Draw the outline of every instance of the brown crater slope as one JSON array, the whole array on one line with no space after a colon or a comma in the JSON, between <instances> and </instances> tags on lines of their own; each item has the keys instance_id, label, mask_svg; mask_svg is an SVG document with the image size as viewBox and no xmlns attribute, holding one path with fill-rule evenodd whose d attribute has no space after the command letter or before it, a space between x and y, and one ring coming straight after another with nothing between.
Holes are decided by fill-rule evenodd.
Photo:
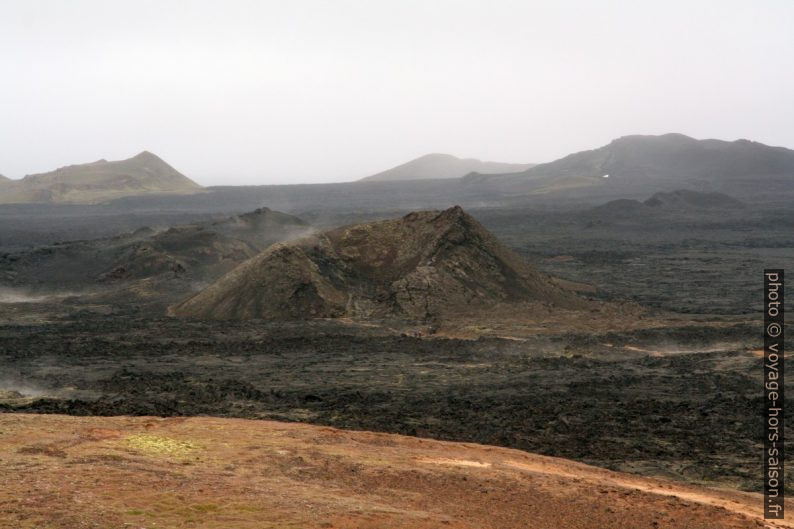
<instances>
[{"instance_id":1,"label":"brown crater slope","mask_svg":"<svg viewBox=\"0 0 794 529\"><path fill-rule=\"evenodd\" d=\"M49 415L0 415L0 526L24 529L39 527L54 529L127 527L227 528L426 529L444 527L454 529L653 528L682 529L793 527L789 520L763 522L761 495L718 490L617 473L565 460L535 455L511 449L285 423L218 418L72 417Z\"/></svg>"},{"instance_id":2,"label":"brown crater slope","mask_svg":"<svg viewBox=\"0 0 794 529\"><path fill-rule=\"evenodd\" d=\"M337 317L376 318L394 317L418 321L428 321L458 314L468 314L501 304L528 302L563 308L586 308L588 304L551 279L534 270L458 206L442 211L414 212L398 219L353 225L294 241L274 245L238 267L195 296L171 308L171 315L210 319L292 319Z\"/></svg>"}]
</instances>

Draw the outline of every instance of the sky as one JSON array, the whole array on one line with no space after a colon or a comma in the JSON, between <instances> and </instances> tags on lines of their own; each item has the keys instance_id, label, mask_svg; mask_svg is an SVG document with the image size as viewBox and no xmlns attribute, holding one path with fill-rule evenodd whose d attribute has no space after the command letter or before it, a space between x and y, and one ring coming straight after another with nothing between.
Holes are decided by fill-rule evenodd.
<instances>
[{"instance_id":1,"label":"sky","mask_svg":"<svg viewBox=\"0 0 794 529\"><path fill-rule=\"evenodd\" d=\"M787 0L689 0L685 1L501 0L215 0L0 0L0 174L13 178L98 159L124 159L148 149L203 185L270 184L347 181L370 175L433 151L502 162L545 162L579 150L596 148L622 135L679 132L698 138L747 139L794 148L794 2Z\"/></svg>"}]
</instances>

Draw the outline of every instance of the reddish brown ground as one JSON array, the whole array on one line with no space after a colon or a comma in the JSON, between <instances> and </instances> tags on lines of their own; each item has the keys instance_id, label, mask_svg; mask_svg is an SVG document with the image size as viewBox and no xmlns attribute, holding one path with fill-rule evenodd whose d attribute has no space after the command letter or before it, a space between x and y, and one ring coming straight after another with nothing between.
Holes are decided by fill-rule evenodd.
<instances>
[{"instance_id":1,"label":"reddish brown ground","mask_svg":"<svg viewBox=\"0 0 794 529\"><path fill-rule=\"evenodd\" d=\"M184 419L79 417L0 414L0 527L17 529L138 528L370 528L522 528L763 528L759 495L702 488L608 471L572 462L502 448L275 422L211 418ZM794 527L789 520L768 527Z\"/></svg>"}]
</instances>

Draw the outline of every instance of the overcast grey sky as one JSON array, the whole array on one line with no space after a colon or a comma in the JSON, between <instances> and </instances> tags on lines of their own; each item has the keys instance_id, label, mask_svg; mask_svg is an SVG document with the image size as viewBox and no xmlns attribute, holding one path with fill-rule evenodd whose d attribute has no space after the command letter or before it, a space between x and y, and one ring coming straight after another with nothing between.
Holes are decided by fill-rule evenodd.
<instances>
[{"instance_id":1,"label":"overcast grey sky","mask_svg":"<svg viewBox=\"0 0 794 529\"><path fill-rule=\"evenodd\" d=\"M794 148L794 3L790 0L585 1L347 0L208 1L140 0L0 0L0 173L13 178L73 163L129 157L146 148L204 185L341 181L362 177L432 151L505 162L543 162L579 150L597 147L622 134L680 132L697 137L745 138Z\"/></svg>"}]
</instances>

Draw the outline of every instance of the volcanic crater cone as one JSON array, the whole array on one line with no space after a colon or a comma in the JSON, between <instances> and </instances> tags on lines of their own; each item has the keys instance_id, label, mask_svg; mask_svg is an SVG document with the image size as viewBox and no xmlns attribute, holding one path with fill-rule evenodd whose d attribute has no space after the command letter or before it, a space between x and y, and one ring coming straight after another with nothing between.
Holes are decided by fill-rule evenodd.
<instances>
[{"instance_id":1,"label":"volcanic crater cone","mask_svg":"<svg viewBox=\"0 0 794 529\"><path fill-rule=\"evenodd\" d=\"M457 206L441 212L433 211L416 212L397 219L353 225L274 245L242 264L196 295L170 309L174 316L211 319L298 319L339 317L368 318L395 318L426 321L459 314L476 312L497 304L531 302L568 308L584 308L588 302L561 288L548 277L533 269Z\"/></svg>"}]
</instances>

